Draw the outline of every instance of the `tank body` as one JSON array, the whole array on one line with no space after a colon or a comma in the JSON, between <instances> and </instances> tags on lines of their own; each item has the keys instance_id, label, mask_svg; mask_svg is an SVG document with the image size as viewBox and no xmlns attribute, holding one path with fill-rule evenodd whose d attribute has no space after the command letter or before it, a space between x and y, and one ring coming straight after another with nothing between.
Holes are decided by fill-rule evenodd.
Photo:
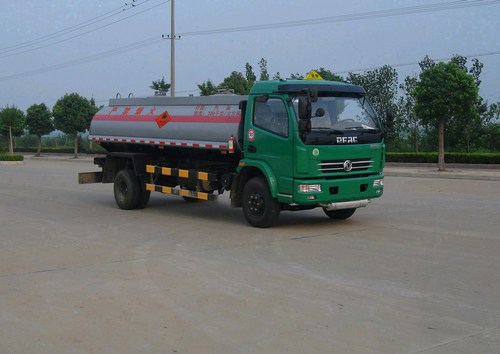
<instances>
[{"instance_id":1,"label":"tank body","mask_svg":"<svg viewBox=\"0 0 500 354\"><path fill-rule=\"evenodd\" d=\"M248 96L226 95L198 97L160 97L111 99L108 106L104 107L93 117L90 128L89 140L113 143L129 143L194 147L216 149L228 149L228 140L237 137L241 114L239 107L239 102L247 99Z\"/></svg>"}]
</instances>

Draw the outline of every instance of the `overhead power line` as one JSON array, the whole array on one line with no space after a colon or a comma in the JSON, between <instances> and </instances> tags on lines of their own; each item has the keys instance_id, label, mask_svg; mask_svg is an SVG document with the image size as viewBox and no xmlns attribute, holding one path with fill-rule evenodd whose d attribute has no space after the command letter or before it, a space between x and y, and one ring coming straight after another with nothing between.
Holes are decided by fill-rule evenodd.
<instances>
[{"instance_id":1,"label":"overhead power line","mask_svg":"<svg viewBox=\"0 0 500 354\"><path fill-rule=\"evenodd\" d=\"M6 53L20 49L52 39L72 32L79 29L104 20L110 17L115 16L121 13L126 10L126 6L124 5L107 12L101 15L97 16L93 18L63 29L28 41L18 44L5 47L0 49L0 54Z\"/></svg>"},{"instance_id":2,"label":"overhead power line","mask_svg":"<svg viewBox=\"0 0 500 354\"><path fill-rule=\"evenodd\" d=\"M432 12L470 7L500 4L500 0L461 0L459 1L451 1L442 3L408 7L396 9L375 11L358 14L354 14L312 19L300 21L283 22L279 23L212 30L180 33L180 35L185 36L207 35L214 34L246 31L311 25L334 22L339 22L383 17L404 15L417 13ZM96 61L111 56L123 54L161 42L161 36L155 36L117 48L78 59L46 67L0 77L0 82L58 70L74 65L82 64L91 61ZM467 57L480 57L500 54L497 50L492 52L483 53L472 55L467 55ZM376 68L367 68L363 69L354 69L337 73L342 73L369 70ZM391 65L396 67L419 64L417 62ZM152 8L162 5L168 2L168 0L153 7ZM450 58L448 58L438 60L445 60Z\"/></svg>"},{"instance_id":3,"label":"overhead power line","mask_svg":"<svg viewBox=\"0 0 500 354\"><path fill-rule=\"evenodd\" d=\"M77 25L69 27L65 29L19 45L3 48L0 52L0 59L34 51L40 49L44 48L77 38L87 34L113 25L151 10L167 3L169 0L160 3L128 16L81 33L52 42L40 45L37 45L56 38L65 36L71 33L121 14L125 11L129 10L150 0L145 0L132 7L127 7L128 5L123 6L100 16L98 16L91 20L85 21ZM117 10L121 10L120 12L109 15L108 14ZM29 49L21 50L24 48L28 48Z\"/></svg>"},{"instance_id":4,"label":"overhead power line","mask_svg":"<svg viewBox=\"0 0 500 354\"><path fill-rule=\"evenodd\" d=\"M17 79L34 75L46 73L89 62L98 60L117 55L123 54L156 44L162 42L162 38L159 36L155 36L147 39L130 44L117 48L92 55L66 62L49 66L47 67L31 70L20 73L8 75L0 77L0 82L10 80Z\"/></svg>"},{"instance_id":5,"label":"overhead power line","mask_svg":"<svg viewBox=\"0 0 500 354\"><path fill-rule=\"evenodd\" d=\"M207 30L178 33L181 36L189 36L208 35L239 32L281 28L307 26L320 24L344 22L377 18L390 17L413 14L441 11L465 8L500 4L500 0L460 0L441 3L415 6L393 9L380 10L367 12L356 14L351 14L327 17L266 24Z\"/></svg>"}]
</instances>

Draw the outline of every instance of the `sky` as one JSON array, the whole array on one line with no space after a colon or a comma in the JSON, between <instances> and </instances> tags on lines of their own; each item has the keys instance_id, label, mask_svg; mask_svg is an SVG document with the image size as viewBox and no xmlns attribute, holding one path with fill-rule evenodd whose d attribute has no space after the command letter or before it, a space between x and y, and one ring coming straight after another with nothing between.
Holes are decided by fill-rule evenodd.
<instances>
[{"instance_id":1,"label":"sky","mask_svg":"<svg viewBox=\"0 0 500 354\"><path fill-rule=\"evenodd\" d=\"M359 0L355 1L333 0L174 0L175 34L181 37L175 41L175 96L199 95L197 85L210 79L217 85L233 71L245 72L245 63L250 63L258 77L260 58L266 59L270 76L278 72L285 78L294 73L305 75L312 69L322 67L344 76L350 71L358 73L390 64L398 71L400 82L405 76L419 74L418 62L427 55L431 58L446 61L456 54L477 58L484 64L480 94L491 103L500 101L500 0ZM164 0L0 0L0 107L13 106L25 110L32 104L45 103L50 109L63 94L75 92L87 98L94 98L98 105L104 105L119 92L123 98L131 93L136 97L152 95L151 82L163 78L170 83L171 41L161 37L171 34L171 2Z\"/></svg>"}]
</instances>

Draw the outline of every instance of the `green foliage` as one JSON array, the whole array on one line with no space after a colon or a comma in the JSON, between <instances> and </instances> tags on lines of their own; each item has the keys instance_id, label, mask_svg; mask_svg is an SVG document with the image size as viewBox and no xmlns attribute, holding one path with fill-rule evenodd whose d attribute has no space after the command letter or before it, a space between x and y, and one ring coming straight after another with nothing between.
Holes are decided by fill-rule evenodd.
<instances>
[{"instance_id":1,"label":"green foliage","mask_svg":"<svg viewBox=\"0 0 500 354\"><path fill-rule=\"evenodd\" d=\"M249 93L252 86L249 82L241 72L233 71L230 76L225 78L219 87L233 89L236 94L241 95L246 95Z\"/></svg>"},{"instance_id":2,"label":"green foliage","mask_svg":"<svg viewBox=\"0 0 500 354\"><path fill-rule=\"evenodd\" d=\"M210 79L207 81L197 85L199 90L200 90L200 95L203 96L208 96L216 94L218 92L217 88Z\"/></svg>"},{"instance_id":3,"label":"green foliage","mask_svg":"<svg viewBox=\"0 0 500 354\"><path fill-rule=\"evenodd\" d=\"M420 80L413 92L416 102L415 107L415 111L421 120L423 124L428 125L437 126L440 119L450 123L454 120L464 120L471 119L475 114L474 108L478 98L478 89L474 82L474 78L453 62L446 63L441 62L424 71L420 75Z\"/></svg>"},{"instance_id":4,"label":"green foliage","mask_svg":"<svg viewBox=\"0 0 500 354\"><path fill-rule=\"evenodd\" d=\"M38 144L37 156L41 155L40 154L42 143L41 139L42 135L50 134L54 129L54 125L52 119L52 115L50 111L46 105L43 103L41 104L34 104L27 109L26 125L30 134L37 136Z\"/></svg>"},{"instance_id":5,"label":"green foliage","mask_svg":"<svg viewBox=\"0 0 500 354\"><path fill-rule=\"evenodd\" d=\"M0 161L22 161L24 160L24 156L19 154L0 154Z\"/></svg>"},{"instance_id":6,"label":"green foliage","mask_svg":"<svg viewBox=\"0 0 500 354\"><path fill-rule=\"evenodd\" d=\"M66 94L58 100L53 108L53 115L55 128L69 135L75 135L79 132L85 132L90 126L90 122L93 116L97 111L97 107L91 105L90 101L76 93L72 93L70 94Z\"/></svg>"},{"instance_id":7,"label":"green foliage","mask_svg":"<svg viewBox=\"0 0 500 354\"><path fill-rule=\"evenodd\" d=\"M8 106L0 110L0 134L4 135L8 137L8 147L9 153L13 154L14 150L13 137L22 135L24 131L25 123L25 116L23 111L14 106Z\"/></svg>"},{"instance_id":8,"label":"green foliage","mask_svg":"<svg viewBox=\"0 0 500 354\"><path fill-rule=\"evenodd\" d=\"M152 89L156 91L161 91L168 92L171 86L172 85L166 82L164 77L162 77L162 79L154 81L152 81L152 85L148 86Z\"/></svg>"},{"instance_id":9,"label":"green foliage","mask_svg":"<svg viewBox=\"0 0 500 354\"><path fill-rule=\"evenodd\" d=\"M12 136L20 136L24 133L25 123L25 116L23 111L14 106L7 106L0 110L0 134L7 136L9 135L9 131L11 130Z\"/></svg>"},{"instance_id":10,"label":"green foliage","mask_svg":"<svg viewBox=\"0 0 500 354\"><path fill-rule=\"evenodd\" d=\"M322 67L319 68L314 70L325 80L332 81L336 81L341 82L345 81L345 79L338 75L334 73L329 70Z\"/></svg>"},{"instance_id":11,"label":"green foliage","mask_svg":"<svg viewBox=\"0 0 500 354\"><path fill-rule=\"evenodd\" d=\"M479 129L479 116L476 108L479 100L478 89L471 74L469 74L456 62L451 61L447 63L441 62L420 73L420 79L413 92L415 99L415 112L424 125L435 127L439 129L438 137L439 169L444 170L445 157L444 154L444 139L446 127L461 127L460 131L464 131L464 138L468 141L472 140L472 135Z\"/></svg>"},{"instance_id":12,"label":"green foliage","mask_svg":"<svg viewBox=\"0 0 500 354\"><path fill-rule=\"evenodd\" d=\"M260 72L259 81L265 81L269 80L269 75L267 67L267 61L263 58L260 59L259 64Z\"/></svg>"},{"instance_id":13,"label":"green foliage","mask_svg":"<svg viewBox=\"0 0 500 354\"><path fill-rule=\"evenodd\" d=\"M93 116L98 110L98 108L88 100L76 93L67 94L57 101L53 109L54 124L56 128L69 135L73 136L74 140L76 141L79 132L84 132L89 129L91 120ZM76 159L78 156L78 147L75 141L74 148L74 153Z\"/></svg>"},{"instance_id":14,"label":"green foliage","mask_svg":"<svg viewBox=\"0 0 500 354\"><path fill-rule=\"evenodd\" d=\"M491 151L500 151L500 123L493 123L487 125L483 128L479 143L478 145L484 149Z\"/></svg>"}]
</instances>

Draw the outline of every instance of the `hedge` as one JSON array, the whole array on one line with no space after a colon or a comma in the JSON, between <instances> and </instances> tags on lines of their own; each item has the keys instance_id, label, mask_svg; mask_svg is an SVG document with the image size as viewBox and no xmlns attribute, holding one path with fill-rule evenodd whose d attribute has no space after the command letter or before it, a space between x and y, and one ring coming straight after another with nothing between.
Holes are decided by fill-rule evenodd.
<instances>
[{"instance_id":1,"label":"hedge","mask_svg":"<svg viewBox=\"0 0 500 354\"><path fill-rule=\"evenodd\" d=\"M24 156L19 154L0 154L0 161L22 161L24 160Z\"/></svg>"},{"instance_id":2,"label":"hedge","mask_svg":"<svg viewBox=\"0 0 500 354\"><path fill-rule=\"evenodd\" d=\"M500 164L500 153L454 153L450 152L445 154L445 162L448 163L475 164ZM438 163L438 152L418 153L404 153L386 152L386 162L398 162L421 163Z\"/></svg>"}]
</instances>

